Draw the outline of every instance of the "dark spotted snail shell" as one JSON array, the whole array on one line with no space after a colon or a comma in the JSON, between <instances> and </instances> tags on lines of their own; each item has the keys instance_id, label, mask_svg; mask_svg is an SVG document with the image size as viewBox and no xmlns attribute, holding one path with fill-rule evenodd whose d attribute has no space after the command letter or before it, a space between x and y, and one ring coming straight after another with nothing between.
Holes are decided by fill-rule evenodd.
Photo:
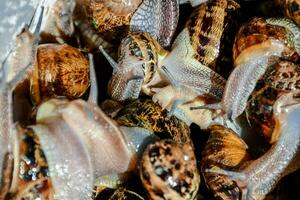
<instances>
[{"instance_id":1,"label":"dark spotted snail shell","mask_svg":"<svg viewBox=\"0 0 300 200\"><path fill-rule=\"evenodd\" d=\"M178 144L171 140L162 140L148 146L143 155L140 168L140 175L143 185L151 198L152 200L166 199L191 200L195 198L200 184L200 178L197 167L192 145L190 143L182 144Z\"/></svg>"}]
</instances>

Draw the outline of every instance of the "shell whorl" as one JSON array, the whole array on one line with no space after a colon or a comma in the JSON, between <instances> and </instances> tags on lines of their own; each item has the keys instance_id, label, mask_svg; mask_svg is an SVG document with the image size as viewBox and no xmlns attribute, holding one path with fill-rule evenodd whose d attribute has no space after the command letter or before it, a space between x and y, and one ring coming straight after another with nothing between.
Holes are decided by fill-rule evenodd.
<instances>
[{"instance_id":1,"label":"shell whorl","mask_svg":"<svg viewBox=\"0 0 300 200\"><path fill-rule=\"evenodd\" d=\"M128 15L134 12L142 2L142 0L103 0L99 1L102 2L108 10L116 15Z\"/></svg>"}]
</instances>

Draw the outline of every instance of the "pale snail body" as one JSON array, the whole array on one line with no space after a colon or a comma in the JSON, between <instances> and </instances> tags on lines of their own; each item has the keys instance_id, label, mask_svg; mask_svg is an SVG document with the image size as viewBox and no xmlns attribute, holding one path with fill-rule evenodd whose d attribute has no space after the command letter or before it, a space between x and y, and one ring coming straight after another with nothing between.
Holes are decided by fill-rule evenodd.
<instances>
[{"instance_id":1,"label":"pale snail body","mask_svg":"<svg viewBox=\"0 0 300 200\"><path fill-rule=\"evenodd\" d=\"M248 98L255 87L256 83L265 72L267 67L277 62L281 58L292 60L299 59L299 38L300 29L290 21L285 19L269 19L265 20L261 19L254 19L247 25L241 28L237 36L235 41L233 54L235 69L230 75L225 88L221 103L215 105L212 107L222 109L227 119L234 120L245 110Z\"/></svg>"},{"instance_id":2,"label":"pale snail body","mask_svg":"<svg viewBox=\"0 0 300 200\"><path fill-rule=\"evenodd\" d=\"M70 99L78 98L84 94L88 88L90 84L89 77L89 65L88 61L82 53L77 49L70 46L66 44L61 45L59 44L43 44L39 46L37 52L37 56L32 75L30 79L30 84L31 98L35 105L39 103L44 99L49 98L57 96L64 96Z\"/></svg>"},{"instance_id":3,"label":"pale snail body","mask_svg":"<svg viewBox=\"0 0 300 200\"><path fill-rule=\"evenodd\" d=\"M300 106L299 99L292 94L286 94L279 98L274 105L274 113L276 124L274 132L279 131L279 138L264 155L255 160L251 161L240 170L216 170L212 169L207 171L210 173L216 173L225 175L233 180L237 181L238 186L242 189L242 199L262 199L274 188L276 184L285 173L291 163L296 155L299 148L300 135L299 128L300 123L299 122Z\"/></svg>"},{"instance_id":4,"label":"pale snail body","mask_svg":"<svg viewBox=\"0 0 300 200\"><path fill-rule=\"evenodd\" d=\"M167 199L176 199L180 200L187 199L185 200L195 199L200 183L200 177L197 169L196 160L191 143L181 144L176 143L171 140L162 140L149 145L145 151L141 162L140 175L142 182L152 200Z\"/></svg>"},{"instance_id":5,"label":"pale snail body","mask_svg":"<svg viewBox=\"0 0 300 200\"><path fill-rule=\"evenodd\" d=\"M151 134L143 129L129 128L120 128L110 119L96 106L80 100L69 102L65 100L52 99L40 105L37 114L37 124L30 126L33 136L37 142L36 147L42 152L40 157L35 150L35 162L39 162L36 166L36 172L39 173L39 169L45 165L48 172L42 176L38 176L36 185L34 180L23 188L19 186L22 182L13 182L10 189L10 194L24 197L32 191L38 190L38 186L43 183L47 184L48 189L35 193L42 196L48 195L60 199L90 199L94 184L95 178L100 178L105 175L118 174L133 170L136 165L137 153L142 151L144 139L151 142ZM16 164L13 168L13 173L12 180L25 173L18 168L22 161L18 152L13 158ZM14 148L26 153L25 147L21 142L16 142ZM17 141L19 141L21 134L17 135ZM77 119L85 119L79 123ZM68 144L64 143L68 140Z\"/></svg>"},{"instance_id":6,"label":"pale snail body","mask_svg":"<svg viewBox=\"0 0 300 200\"><path fill-rule=\"evenodd\" d=\"M246 109L246 113L252 127L257 132L262 134L270 144L276 142L279 136L274 134L275 122L273 114L273 106L277 99L282 95L288 93L300 93L300 66L288 61L280 61L274 65L269 67L264 76L259 80L255 89L248 100L248 104Z\"/></svg>"}]
</instances>

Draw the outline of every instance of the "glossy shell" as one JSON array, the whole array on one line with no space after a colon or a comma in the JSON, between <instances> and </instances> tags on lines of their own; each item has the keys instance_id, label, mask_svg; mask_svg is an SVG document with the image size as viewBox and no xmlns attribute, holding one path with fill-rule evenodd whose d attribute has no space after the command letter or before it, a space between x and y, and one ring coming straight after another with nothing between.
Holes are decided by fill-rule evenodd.
<instances>
[{"instance_id":1,"label":"glossy shell","mask_svg":"<svg viewBox=\"0 0 300 200\"><path fill-rule=\"evenodd\" d=\"M144 100L140 99L142 100L137 100L130 104L125 106L117 115L115 119L119 125L131 127L142 127L154 132L158 136L161 138L165 138L172 139L177 142L184 143L190 140L190 130L188 126L182 121L173 116L169 120L167 117L167 111L162 109L159 105L151 100Z\"/></svg>"},{"instance_id":2,"label":"glossy shell","mask_svg":"<svg viewBox=\"0 0 300 200\"><path fill-rule=\"evenodd\" d=\"M269 23L264 19L260 18L256 18L252 20L246 25L241 27L235 39L233 50L233 58L236 63L238 57L243 53L246 57L248 48L250 52L254 48L256 44L259 49L259 44L260 44L268 40L279 40L285 44L284 52L282 54L282 58L294 61L298 60L299 56L296 51L295 45L292 32L286 28L282 24L282 26L273 25Z\"/></svg>"},{"instance_id":3,"label":"glossy shell","mask_svg":"<svg viewBox=\"0 0 300 200\"><path fill-rule=\"evenodd\" d=\"M20 129L19 134L20 138L19 145L19 154L18 175L18 179L17 177L15 192L9 195L14 199L38 199L36 198L45 199L53 199L53 190L51 180L49 176L48 164L43 151L40 144L39 139L32 130L28 129Z\"/></svg>"},{"instance_id":4,"label":"glossy shell","mask_svg":"<svg viewBox=\"0 0 300 200\"><path fill-rule=\"evenodd\" d=\"M145 151L141 162L140 173L141 180L149 195L153 200L166 199L191 200L195 198L200 184L200 177L198 173L195 156L193 151L193 147L188 143L184 144L178 144L170 140L162 140L152 144L150 144Z\"/></svg>"},{"instance_id":5,"label":"glossy shell","mask_svg":"<svg viewBox=\"0 0 300 200\"><path fill-rule=\"evenodd\" d=\"M210 135L206 145L202 152L202 156L201 167L207 187L212 191L214 195L217 199L228 200L236 199L237 200L241 198L241 191L237 184L229 178L223 175L212 173L205 172L210 169L215 170L221 169L226 170L235 170L240 168L245 162L249 160L249 156L247 150L247 146L244 142L235 132L230 129L220 125L211 125L208 129Z\"/></svg>"},{"instance_id":6,"label":"glossy shell","mask_svg":"<svg viewBox=\"0 0 300 200\"><path fill-rule=\"evenodd\" d=\"M94 27L105 39L114 44L118 44L122 38L123 38L127 35L129 28L130 20L134 12L134 10L126 15L117 15L113 12L111 12L111 6L107 7L106 8L105 4L111 4L107 2L111 2L105 0L106 3L103 3L103 1L97 2L96 0L92 0L87 3L87 12L89 16L89 20L90 22ZM113 5L114 4L116 3L112 1Z\"/></svg>"},{"instance_id":7,"label":"glossy shell","mask_svg":"<svg viewBox=\"0 0 300 200\"><path fill-rule=\"evenodd\" d=\"M163 50L161 49L159 44L147 33L130 33L127 37L122 40L119 50L119 65L114 71L111 79L109 83L108 90L109 95L114 99L120 101L128 99L137 99L141 91L148 95L152 95L151 89L147 86L152 80L157 70L159 57L160 54L163 54ZM142 77L140 79L132 80L136 76Z\"/></svg>"},{"instance_id":8,"label":"glossy shell","mask_svg":"<svg viewBox=\"0 0 300 200\"><path fill-rule=\"evenodd\" d=\"M249 122L255 132L262 134L266 139L269 143L273 143L277 141L279 135L274 134L275 122L273 111L273 107L276 100L282 95L286 93L293 92L300 92L300 66L291 62L285 61L281 61L274 65L269 67L263 78L257 83L255 89L249 99L247 105L246 111Z\"/></svg>"},{"instance_id":9,"label":"glossy shell","mask_svg":"<svg viewBox=\"0 0 300 200\"><path fill-rule=\"evenodd\" d=\"M135 11L140 4L141 4L142 0L111 0L109 1L105 0L100 1L102 2L109 11L117 15L126 15L130 14Z\"/></svg>"},{"instance_id":10,"label":"glossy shell","mask_svg":"<svg viewBox=\"0 0 300 200\"><path fill-rule=\"evenodd\" d=\"M59 44L43 44L38 47L37 57L36 62L34 66L34 70L30 80L30 88L32 101L36 104L42 101L43 99L58 96L64 96L70 99L78 98L87 90L90 84L89 81L89 64L87 60L81 52L77 49L70 46L66 44L61 45Z\"/></svg>"},{"instance_id":11,"label":"glossy shell","mask_svg":"<svg viewBox=\"0 0 300 200\"><path fill-rule=\"evenodd\" d=\"M296 23L299 25L300 25L300 1L298 0L275 0L278 5L280 5L286 17L290 18L291 19Z\"/></svg>"},{"instance_id":12,"label":"glossy shell","mask_svg":"<svg viewBox=\"0 0 300 200\"><path fill-rule=\"evenodd\" d=\"M236 12L240 6L239 4L232 0L217 0L215 1L210 1L202 4L194 10L189 20L186 25L189 31L192 46L195 51L195 58L205 65L215 70L220 53L225 49L222 48L226 35L227 28L233 23L234 19L232 19L234 12Z\"/></svg>"}]
</instances>

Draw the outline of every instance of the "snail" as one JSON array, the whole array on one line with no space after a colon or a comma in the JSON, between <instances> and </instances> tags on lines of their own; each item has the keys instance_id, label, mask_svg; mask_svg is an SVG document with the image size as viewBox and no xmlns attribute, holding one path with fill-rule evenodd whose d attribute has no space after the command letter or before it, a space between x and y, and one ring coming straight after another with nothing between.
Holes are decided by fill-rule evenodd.
<instances>
[{"instance_id":1,"label":"snail","mask_svg":"<svg viewBox=\"0 0 300 200\"><path fill-rule=\"evenodd\" d=\"M203 174L205 182L208 188L213 192L214 196L218 199L228 200L233 199L240 199L241 195L241 190L236 183L236 182L227 177L223 175L212 173L208 173L205 171L211 169L216 170L220 169L227 170L236 170L241 168L250 160L250 156L248 152L248 147L246 143L240 137L240 136L231 129L224 126L218 125L210 125L208 128L209 138L205 147L203 151L202 151L201 170Z\"/></svg>"},{"instance_id":2,"label":"snail","mask_svg":"<svg viewBox=\"0 0 300 200\"><path fill-rule=\"evenodd\" d=\"M186 22L186 27L189 32L191 40L191 44L195 52L194 57L200 62L204 65L209 67L215 71L219 72L220 70L217 71L217 66L219 65L220 55L224 50L222 47L224 44L227 35L228 29L232 23L232 20L234 20L234 15L240 7L238 3L232 0L229 1L225 0L217 0L213 1L209 1L202 4L194 10L187 23Z\"/></svg>"},{"instance_id":3,"label":"snail","mask_svg":"<svg viewBox=\"0 0 300 200\"><path fill-rule=\"evenodd\" d=\"M111 42L117 44L129 31L134 32L147 32L159 42L163 46L169 46L177 25L179 14L179 6L177 1L173 0L162 1L154 0L127 0L117 1L119 0L111 1L100 1L92 0L91 2L87 2L83 5L87 7L88 18L92 21L94 27L97 31Z\"/></svg>"},{"instance_id":4,"label":"snail","mask_svg":"<svg viewBox=\"0 0 300 200\"><path fill-rule=\"evenodd\" d=\"M300 51L299 46L299 34L300 29L292 22L286 19L265 19L255 18L240 29L236 37L233 52L233 56L235 69L231 73L227 82L221 102L216 104L201 106L199 108L219 109L223 111L225 118L233 121L242 114L246 107L248 98L255 87L256 83L265 72L267 67L277 62L281 58L294 61L294 60L298 60Z\"/></svg>"},{"instance_id":5,"label":"snail","mask_svg":"<svg viewBox=\"0 0 300 200\"><path fill-rule=\"evenodd\" d=\"M74 99L79 97L83 95L88 88L90 84L89 77L89 62L79 50L66 44L40 44L37 50L37 54L36 61L34 65L34 69L30 78L30 84L31 98L35 105L39 103L44 99L56 96L64 96L70 99Z\"/></svg>"},{"instance_id":6,"label":"snail","mask_svg":"<svg viewBox=\"0 0 300 200\"><path fill-rule=\"evenodd\" d=\"M189 41L189 36L186 28L177 38L173 45L174 49L169 53L161 48L155 40L146 33L132 33L122 40L120 48L119 62L117 64L101 47L100 49L114 69L112 77L109 83L108 92L113 99L118 101L133 100L139 97L141 92L148 95L153 96L154 101L159 102L163 109L167 108L170 112L169 117L177 112L179 119L186 120L184 112L176 110L178 105L197 99L198 96L204 95L221 98L225 83L225 79L207 67L203 65L193 57L194 51ZM168 85L176 92L174 93L171 92L172 96L165 96L165 90ZM189 118L188 124L192 122Z\"/></svg>"},{"instance_id":7,"label":"snail","mask_svg":"<svg viewBox=\"0 0 300 200\"><path fill-rule=\"evenodd\" d=\"M276 122L276 126L274 130L280 132L278 140L272 146L268 151L257 159L252 161L242 169L235 170L211 169L207 170L206 172L224 175L235 181L242 190L242 199L262 199L269 193L284 174L299 150L300 133L299 130L300 122L299 124L300 104L299 97L292 93L288 93L278 98L273 107L274 111L274 117ZM270 172L272 173L265 173Z\"/></svg>"},{"instance_id":8,"label":"snail","mask_svg":"<svg viewBox=\"0 0 300 200\"><path fill-rule=\"evenodd\" d=\"M292 20L297 24L300 25L300 18L299 7L300 3L299 0L275 0L276 4L280 6L282 9L286 17L290 18Z\"/></svg>"},{"instance_id":9,"label":"snail","mask_svg":"<svg viewBox=\"0 0 300 200\"><path fill-rule=\"evenodd\" d=\"M38 7L41 8L41 7L45 9L43 20L40 31L41 39L45 42L56 42L63 43L67 40L74 34L75 28L74 29L73 15L76 4L76 0L44 0L46 1L41 1Z\"/></svg>"},{"instance_id":10,"label":"snail","mask_svg":"<svg viewBox=\"0 0 300 200\"><path fill-rule=\"evenodd\" d=\"M150 99L138 99L129 104L124 106L117 114L114 118L120 126L135 127L139 127L147 129L151 132L153 132L159 137L164 139L167 138L171 139L179 143L185 143L190 141L190 130L188 126L182 121L173 116L170 118L167 117L167 111L162 109L157 103L155 103Z\"/></svg>"},{"instance_id":11,"label":"snail","mask_svg":"<svg viewBox=\"0 0 300 200\"><path fill-rule=\"evenodd\" d=\"M162 140L148 145L148 146L143 154L140 170L140 175L143 185L147 191L151 199L155 200L162 199L195 199L200 183L200 177L197 168L195 155L194 154L192 145L190 143L178 144L171 140Z\"/></svg>"},{"instance_id":12,"label":"snail","mask_svg":"<svg viewBox=\"0 0 300 200\"><path fill-rule=\"evenodd\" d=\"M275 64L269 67L264 75L258 82L253 92L248 100L246 111L246 115L250 124L255 132L261 133L266 139L271 144L277 141L278 135L273 134L275 126L275 122L273 114L273 106L277 99L282 95L288 93L299 93L300 85L300 77L299 75L300 69L299 65L297 65L291 62L282 60Z\"/></svg>"}]
</instances>

